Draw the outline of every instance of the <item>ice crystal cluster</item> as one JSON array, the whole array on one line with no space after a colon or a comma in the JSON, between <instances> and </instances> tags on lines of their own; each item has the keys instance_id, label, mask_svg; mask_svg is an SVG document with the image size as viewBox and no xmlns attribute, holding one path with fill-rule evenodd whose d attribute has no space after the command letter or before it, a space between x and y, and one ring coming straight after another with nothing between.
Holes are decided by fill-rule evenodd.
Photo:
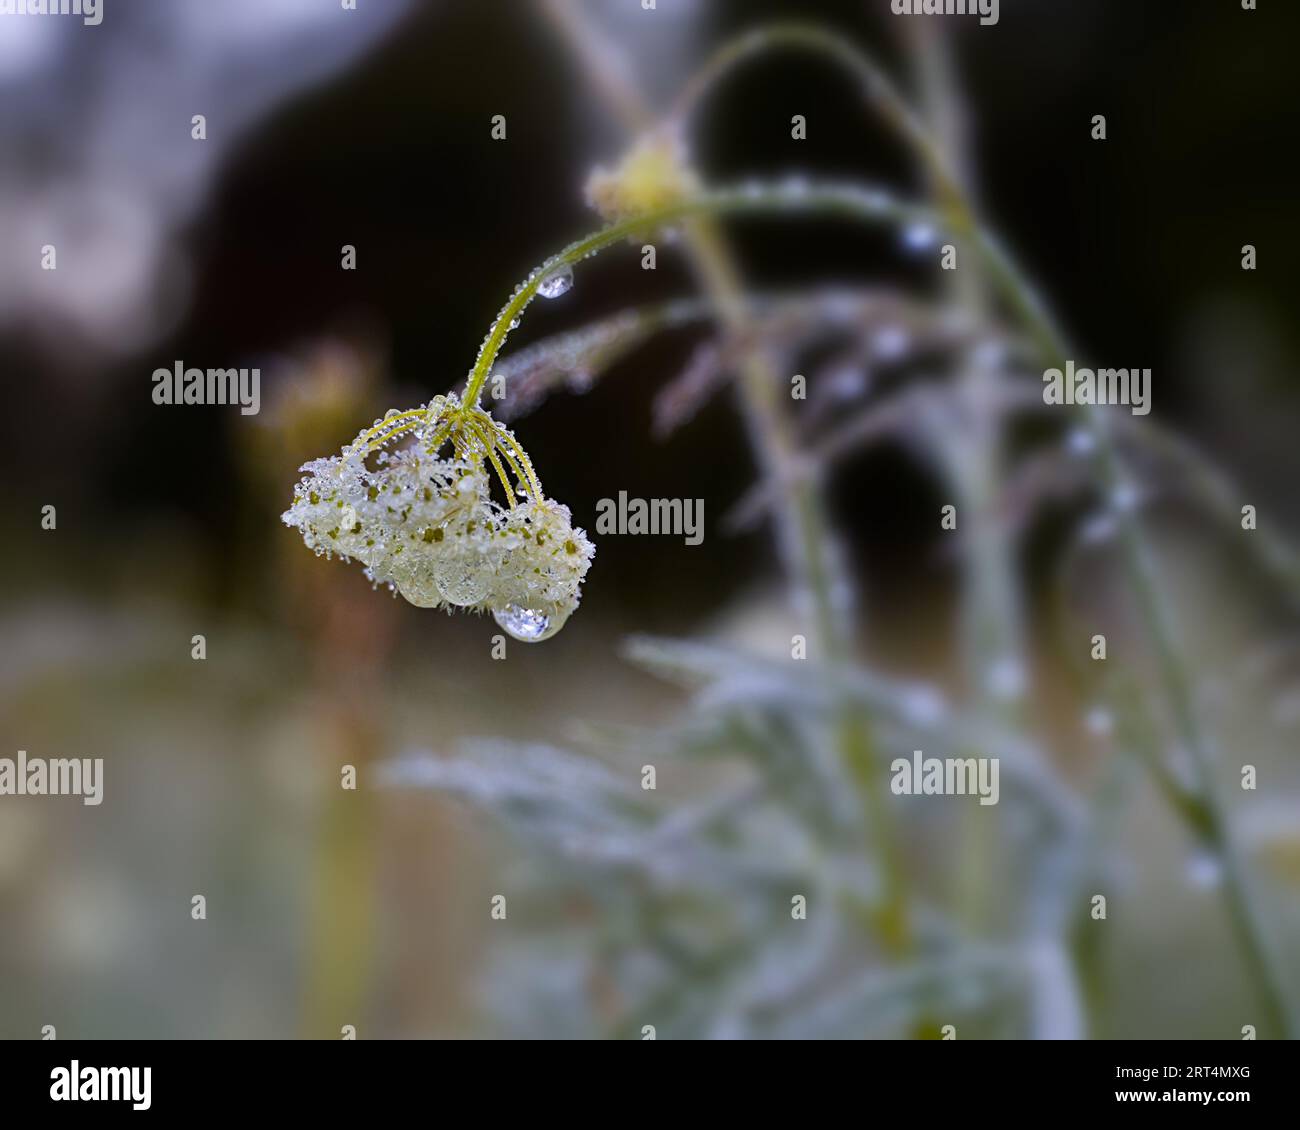
<instances>
[{"instance_id":1,"label":"ice crystal cluster","mask_svg":"<svg viewBox=\"0 0 1300 1130\"><path fill-rule=\"evenodd\" d=\"M499 625L515 638L533 643L555 634L575 608L595 549L582 529L573 527L569 508L544 497L530 463L511 433L479 408L462 408L454 397L438 397L426 409L390 414L362 433L338 455L309 462L282 521L300 531L307 546L319 555L358 561L373 582L387 585L418 607L492 611ZM504 505L493 498L490 466L497 471L507 498ZM414 432L415 443L389 450L389 444Z\"/></svg>"}]
</instances>

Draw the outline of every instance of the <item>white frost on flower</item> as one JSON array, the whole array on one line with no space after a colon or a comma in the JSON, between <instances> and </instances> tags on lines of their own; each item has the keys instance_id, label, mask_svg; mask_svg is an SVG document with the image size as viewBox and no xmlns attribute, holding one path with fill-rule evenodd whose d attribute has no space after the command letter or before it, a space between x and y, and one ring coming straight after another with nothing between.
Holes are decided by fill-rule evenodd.
<instances>
[{"instance_id":1,"label":"white frost on flower","mask_svg":"<svg viewBox=\"0 0 1300 1130\"><path fill-rule=\"evenodd\" d=\"M445 459L419 444L392 452L372 450L374 429L368 429L338 455L309 462L282 521L301 532L306 545L319 555L358 561L375 584L387 584L416 606L492 611L510 635L532 642L554 634L578 605L581 585L595 551L583 530L572 525L569 508L546 498L532 499L521 488L512 506L494 501L482 445L463 445L458 456Z\"/></svg>"}]
</instances>

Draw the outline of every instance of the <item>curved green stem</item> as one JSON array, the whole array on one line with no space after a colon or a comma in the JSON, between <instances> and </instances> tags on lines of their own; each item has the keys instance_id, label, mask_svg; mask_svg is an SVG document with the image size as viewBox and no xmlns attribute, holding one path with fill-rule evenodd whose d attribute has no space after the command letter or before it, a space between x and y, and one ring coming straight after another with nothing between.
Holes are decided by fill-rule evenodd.
<instances>
[{"instance_id":1,"label":"curved green stem","mask_svg":"<svg viewBox=\"0 0 1300 1130\"><path fill-rule=\"evenodd\" d=\"M464 426L482 443L485 453L502 485L508 506L513 509L516 503L513 488L497 453L497 446L492 429L486 429L477 419L469 419Z\"/></svg>"},{"instance_id":2,"label":"curved green stem","mask_svg":"<svg viewBox=\"0 0 1300 1130\"><path fill-rule=\"evenodd\" d=\"M530 458L511 431L489 417L485 412L483 417L490 421L497 439L504 442L502 450L521 484L526 485L533 501L538 502L544 497L543 490Z\"/></svg>"},{"instance_id":3,"label":"curved green stem","mask_svg":"<svg viewBox=\"0 0 1300 1130\"><path fill-rule=\"evenodd\" d=\"M425 443L425 450L430 454L435 454L447 440L452 428L451 422L445 422L438 427L434 433Z\"/></svg>"},{"instance_id":4,"label":"curved green stem","mask_svg":"<svg viewBox=\"0 0 1300 1130\"><path fill-rule=\"evenodd\" d=\"M766 480L781 484L775 526L778 548L798 608L808 597L817 629L821 653L827 658L847 658L853 651L847 618L837 612L833 595L837 582L824 539L824 504L818 483L798 480L790 473L795 461L795 441L775 392L776 380L772 359L759 349L743 356L738 367L737 398L755 456ZM701 216L685 225L685 249L722 331L738 339L748 335L751 316L741 275L726 240L710 216ZM603 101L621 108L628 127L640 132L650 124L651 115L626 74L608 64L610 53L571 2L549 0L546 6L603 91ZM891 953L906 952L911 944L904 874L894 865L879 902L879 924ZM856 771L876 759L867 718L847 703L836 727L844 761ZM896 862L896 854L883 850L894 833L889 823L872 820L870 831L886 859Z\"/></svg>"},{"instance_id":5,"label":"curved green stem","mask_svg":"<svg viewBox=\"0 0 1300 1130\"><path fill-rule=\"evenodd\" d=\"M401 413L388 417L362 434L355 443L364 444L366 454L383 446L398 436L417 428L427 415L427 410L422 408Z\"/></svg>"},{"instance_id":6,"label":"curved green stem","mask_svg":"<svg viewBox=\"0 0 1300 1130\"><path fill-rule=\"evenodd\" d=\"M932 210L897 200L886 192L849 185L810 185L798 178L782 183L757 183L737 188L704 192L651 212L614 223L575 242L548 259L521 283L492 325L467 380L462 402L468 406L476 406L493 364L508 335L548 274L563 267L571 266L632 235L695 216L749 214L805 214L848 217L870 223L944 222Z\"/></svg>"},{"instance_id":7,"label":"curved green stem","mask_svg":"<svg viewBox=\"0 0 1300 1130\"><path fill-rule=\"evenodd\" d=\"M705 62L682 89L667 120L680 128L695 111L702 99L742 64L767 54L792 50L814 54L836 65L858 84L864 99L910 151L920 157L944 201L962 198L959 182L937 142L894 85L883 67L842 35L821 26L794 21L783 21L751 28L724 43Z\"/></svg>"}]
</instances>

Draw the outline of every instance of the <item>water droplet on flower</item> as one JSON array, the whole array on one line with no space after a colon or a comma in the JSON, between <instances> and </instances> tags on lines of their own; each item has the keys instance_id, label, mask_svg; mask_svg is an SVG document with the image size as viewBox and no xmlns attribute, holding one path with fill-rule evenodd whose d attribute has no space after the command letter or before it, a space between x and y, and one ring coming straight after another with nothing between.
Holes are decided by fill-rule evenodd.
<instances>
[{"instance_id":1,"label":"water droplet on flower","mask_svg":"<svg viewBox=\"0 0 1300 1130\"><path fill-rule=\"evenodd\" d=\"M485 476L477 471L474 471L461 477L455 485L455 492L463 503L470 501L480 494L485 492L489 482ZM474 440L474 451L485 452L486 448L481 441Z\"/></svg>"},{"instance_id":2,"label":"water droplet on flower","mask_svg":"<svg viewBox=\"0 0 1300 1130\"><path fill-rule=\"evenodd\" d=\"M480 603L488 594L490 578L486 570L476 566L476 562L452 559L447 561L439 561L433 568L433 578L439 593L448 604L459 606L468 606Z\"/></svg>"},{"instance_id":3,"label":"water droplet on flower","mask_svg":"<svg viewBox=\"0 0 1300 1130\"><path fill-rule=\"evenodd\" d=\"M510 604L503 608L494 610L493 615L498 625L513 638L525 642L539 642L556 634L564 623L564 618L559 617L553 618L539 611Z\"/></svg>"},{"instance_id":4,"label":"water droplet on flower","mask_svg":"<svg viewBox=\"0 0 1300 1130\"><path fill-rule=\"evenodd\" d=\"M422 608L433 608L438 606L442 600L440 593L432 586L427 586L410 577L406 577L394 582L399 593L410 603L414 606Z\"/></svg>"},{"instance_id":5,"label":"water droplet on flower","mask_svg":"<svg viewBox=\"0 0 1300 1130\"><path fill-rule=\"evenodd\" d=\"M573 273L571 268L566 264L558 267L543 277L538 286L537 292L544 298L551 299L560 297L568 292L573 286Z\"/></svg>"}]
</instances>

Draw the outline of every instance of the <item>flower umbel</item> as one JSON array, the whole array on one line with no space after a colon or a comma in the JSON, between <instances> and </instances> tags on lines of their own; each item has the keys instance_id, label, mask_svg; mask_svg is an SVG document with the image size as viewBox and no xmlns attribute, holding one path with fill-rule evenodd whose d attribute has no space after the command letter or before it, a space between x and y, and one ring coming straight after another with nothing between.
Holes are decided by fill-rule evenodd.
<instances>
[{"instance_id":1,"label":"flower umbel","mask_svg":"<svg viewBox=\"0 0 1300 1130\"><path fill-rule=\"evenodd\" d=\"M636 142L614 170L598 168L591 173L586 185L587 202L607 221L617 221L657 211L687 199L700 190L699 181L687 162L684 144L675 131L665 129L646 134Z\"/></svg>"},{"instance_id":2,"label":"flower umbel","mask_svg":"<svg viewBox=\"0 0 1300 1130\"><path fill-rule=\"evenodd\" d=\"M568 508L545 497L530 460L512 432L481 409L450 395L436 397L425 407L404 412L392 411L360 434L337 455L308 462L283 521L301 532L305 543L319 555L359 561L372 582L388 585L418 607L453 607L492 612L501 628L517 639L534 642L555 634L579 603L581 586L595 550L582 529L573 527ZM504 506L490 496L493 472L502 486Z\"/></svg>"}]
</instances>

